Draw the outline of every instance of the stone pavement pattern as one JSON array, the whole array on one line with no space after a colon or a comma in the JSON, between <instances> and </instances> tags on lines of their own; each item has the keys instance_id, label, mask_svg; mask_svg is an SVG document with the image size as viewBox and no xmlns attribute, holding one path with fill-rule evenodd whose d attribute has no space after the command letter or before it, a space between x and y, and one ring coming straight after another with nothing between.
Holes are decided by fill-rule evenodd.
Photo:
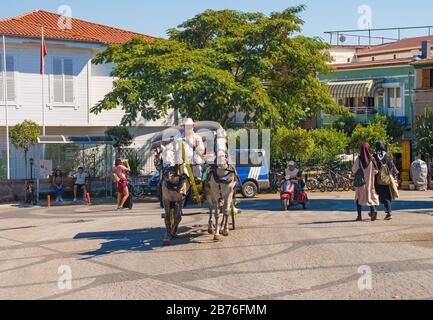
<instances>
[{"instance_id":1,"label":"stone pavement pattern","mask_svg":"<svg viewBox=\"0 0 433 320\"><path fill-rule=\"evenodd\" d=\"M275 197L242 201L243 214L237 217L237 230L216 244L207 233L207 216L198 214L202 209L187 209L182 225L181 236L171 247L162 247L163 231L159 204L139 204L132 210L119 214L109 205L25 209L8 206L0 206L0 299L286 299L433 299L433 193L405 194L402 200L396 203L395 219L389 222L381 221L356 223L352 193L314 194L308 211L281 212L279 202ZM368 265L373 273L373 289L361 291L358 287L358 267ZM59 266L68 266L72 272L72 289L59 289Z\"/></svg>"}]
</instances>

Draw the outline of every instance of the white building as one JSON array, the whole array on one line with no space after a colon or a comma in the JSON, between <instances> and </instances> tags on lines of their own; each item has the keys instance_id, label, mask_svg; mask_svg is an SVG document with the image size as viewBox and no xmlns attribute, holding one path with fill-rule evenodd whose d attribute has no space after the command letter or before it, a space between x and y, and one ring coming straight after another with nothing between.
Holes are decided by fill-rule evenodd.
<instances>
[{"instance_id":1,"label":"white building","mask_svg":"<svg viewBox=\"0 0 433 320\"><path fill-rule=\"evenodd\" d=\"M6 36L7 85L7 99L8 125L12 126L25 120L31 120L43 126L43 112L45 115L46 135L103 135L107 128L119 125L123 114L121 108L96 115L90 113L90 109L112 89L113 79L110 75L113 65L94 65L91 61L95 54L108 46L106 45L124 43L137 36L143 36L151 41L152 37L76 19L66 20L62 16L44 11L34 11L18 17L0 20L0 34ZM173 124L173 115L156 123L138 120L136 125L130 129L135 138L133 146L137 148L146 148L146 144L155 132ZM0 77L0 158L5 166L6 152L6 114L3 77ZM24 178L24 163L22 153L11 146L11 178ZM43 27L47 46L48 54L45 60L44 104L42 107L42 79L40 73L41 28ZM3 61L3 50L0 50L0 61ZM0 71L4 70L0 64Z\"/></svg>"}]
</instances>

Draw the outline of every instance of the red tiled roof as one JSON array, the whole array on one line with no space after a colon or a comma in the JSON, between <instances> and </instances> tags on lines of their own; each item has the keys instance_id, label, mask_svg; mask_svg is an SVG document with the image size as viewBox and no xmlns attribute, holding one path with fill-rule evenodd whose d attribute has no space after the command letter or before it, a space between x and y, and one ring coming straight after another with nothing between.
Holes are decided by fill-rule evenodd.
<instances>
[{"instance_id":1,"label":"red tiled roof","mask_svg":"<svg viewBox=\"0 0 433 320\"><path fill-rule=\"evenodd\" d=\"M335 64L330 66L338 70L352 69L365 68L383 66L397 65L404 64L408 64L413 62L416 60L413 58L403 58L405 59L385 60L371 61L359 62L340 64Z\"/></svg>"},{"instance_id":2,"label":"red tiled roof","mask_svg":"<svg viewBox=\"0 0 433 320\"><path fill-rule=\"evenodd\" d=\"M157 38L150 36L115 28L94 23L74 18L72 18L72 28L63 30L58 25L62 18L61 15L41 10L37 10L17 17L0 20L0 34L37 38L41 37L41 27L44 27L44 31L46 39L53 39L79 41L102 43L103 44L118 44L125 43L133 39L134 37L141 36L150 41Z\"/></svg>"},{"instance_id":3,"label":"red tiled roof","mask_svg":"<svg viewBox=\"0 0 433 320\"><path fill-rule=\"evenodd\" d=\"M405 51L409 51L417 48L421 49L421 45L423 41L431 41L433 45L433 36L423 36L425 37L420 37L408 38L404 39L394 42L382 45L380 45L365 49L362 49L357 52L357 55L360 56L370 55L389 52Z\"/></svg>"}]
</instances>

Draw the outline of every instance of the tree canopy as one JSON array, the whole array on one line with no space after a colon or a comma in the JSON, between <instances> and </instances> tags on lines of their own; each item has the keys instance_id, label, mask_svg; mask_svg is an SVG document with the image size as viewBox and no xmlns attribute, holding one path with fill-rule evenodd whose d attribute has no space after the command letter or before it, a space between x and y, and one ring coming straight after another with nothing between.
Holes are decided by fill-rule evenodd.
<instances>
[{"instance_id":1,"label":"tree canopy","mask_svg":"<svg viewBox=\"0 0 433 320\"><path fill-rule=\"evenodd\" d=\"M122 124L131 124L140 116L148 120L155 120L167 116L170 109L177 110L183 118L187 116L200 120L215 120L227 128L236 112L245 113L245 121L254 123L258 127L272 127L280 125L294 129L305 119L320 110L329 113L344 113L344 109L336 104L330 95L326 86L317 79L317 74L329 72L328 63L331 59L325 49L329 46L320 39L300 35L303 22L299 16L305 6L298 6L268 15L260 13L246 13L230 10L215 11L207 10L168 32L169 38L149 42L139 37L123 45L112 45L95 57L94 63L116 63L112 74L116 79L113 90L91 110L96 113L122 106L125 113Z\"/></svg>"},{"instance_id":2,"label":"tree canopy","mask_svg":"<svg viewBox=\"0 0 433 320\"><path fill-rule=\"evenodd\" d=\"M117 127L113 127L106 130L106 135L111 136L113 137L115 141L114 145L113 145L116 150L118 155L120 155L121 149L124 147L128 147L132 142L134 138L126 127L118 126Z\"/></svg>"},{"instance_id":3,"label":"tree canopy","mask_svg":"<svg viewBox=\"0 0 433 320\"><path fill-rule=\"evenodd\" d=\"M431 160L433 157L433 108L427 108L422 115L417 118L415 129L415 147L418 152L426 156Z\"/></svg>"},{"instance_id":4,"label":"tree canopy","mask_svg":"<svg viewBox=\"0 0 433 320\"><path fill-rule=\"evenodd\" d=\"M16 125L10 129L10 139L12 143L17 149L21 149L24 151L25 171L25 177L28 178L28 171L27 156L31 146L35 145L37 143L40 133L40 129L39 125L34 122L29 120L25 120L25 121L21 123Z\"/></svg>"}]
</instances>

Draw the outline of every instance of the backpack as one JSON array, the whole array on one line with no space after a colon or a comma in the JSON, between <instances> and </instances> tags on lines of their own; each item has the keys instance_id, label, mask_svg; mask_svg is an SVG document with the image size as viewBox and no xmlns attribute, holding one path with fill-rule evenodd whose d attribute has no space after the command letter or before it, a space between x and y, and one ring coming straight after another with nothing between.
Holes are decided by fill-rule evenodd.
<instances>
[{"instance_id":1,"label":"backpack","mask_svg":"<svg viewBox=\"0 0 433 320\"><path fill-rule=\"evenodd\" d=\"M390 186L391 184L391 177L389 168L387 163L382 161L382 164L379 172L377 176L377 183L380 185L386 186Z\"/></svg>"},{"instance_id":2,"label":"backpack","mask_svg":"<svg viewBox=\"0 0 433 320\"><path fill-rule=\"evenodd\" d=\"M363 186L366 185L365 177L364 172L360 163L360 166L356 173L355 172L354 182L354 186L358 188Z\"/></svg>"}]
</instances>

